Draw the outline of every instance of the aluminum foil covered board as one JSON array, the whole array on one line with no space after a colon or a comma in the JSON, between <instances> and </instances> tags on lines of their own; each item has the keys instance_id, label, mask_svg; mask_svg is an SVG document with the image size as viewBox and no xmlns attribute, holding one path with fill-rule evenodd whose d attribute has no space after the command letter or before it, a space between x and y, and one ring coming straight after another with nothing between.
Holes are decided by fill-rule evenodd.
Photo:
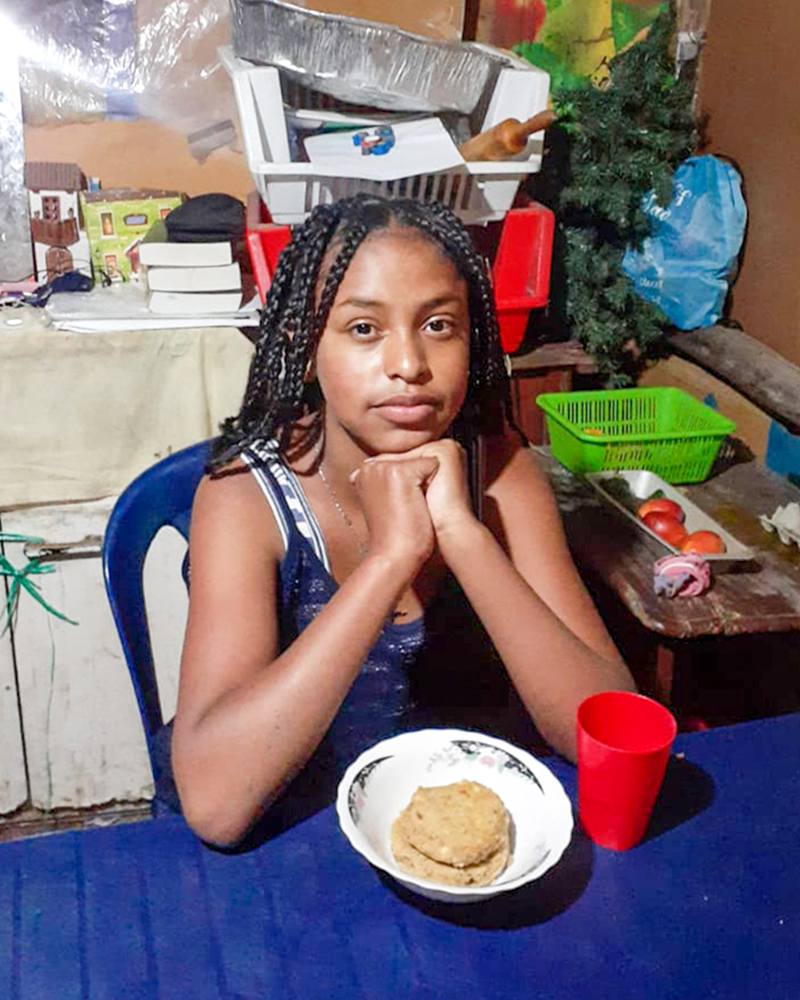
<instances>
[{"instance_id":1,"label":"aluminum foil covered board","mask_svg":"<svg viewBox=\"0 0 800 1000\"><path fill-rule=\"evenodd\" d=\"M470 114L493 88L500 69L507 66L531 69L530 64L494 48L472 43L436 41L375 22L310 11L276 0L232 0L232 40L234 52L241 58L277 66L305 86L350 103L392 110L431 112L453 110Z\"/></svg>"},{"instance_id":2,"label":"aluminum foil covered board","mask_svg":"<svg viewBox=\"0 0 800 1000\"><path fill-rule=\"evenodd\" d=\"M24 166L25 158L18 57L11 38L0 58L0 282L19 282L31 277L33 264L27 190L24 183Z\"/></svg>"}]
</instances>

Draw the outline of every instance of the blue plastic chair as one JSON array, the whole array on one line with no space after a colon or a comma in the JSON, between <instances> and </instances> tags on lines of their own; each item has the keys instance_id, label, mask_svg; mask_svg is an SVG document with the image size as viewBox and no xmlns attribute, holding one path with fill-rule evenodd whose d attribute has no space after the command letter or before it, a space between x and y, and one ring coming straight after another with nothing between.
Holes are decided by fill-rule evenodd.
<instances>
[{"instance_id":1,"label":"blue plastic chair","mask_svg":"<svg viewBox=\"0 0 800 1000\"><path fill-rule=\"evenodd\" d=\"M156 786L156 810L160 800L175 809L175 798L164 755L167 751L157 737L163 732L164 722L161 710L144 598L143 570L146 554L156 534L162 526L171 525L188 539L192 500L209 458L211 441L204 441L169 456L144 472L126 488L115 505L109 520L103 543L103 567L106 590L138 702Z\"/></svg>"}]
</instances>

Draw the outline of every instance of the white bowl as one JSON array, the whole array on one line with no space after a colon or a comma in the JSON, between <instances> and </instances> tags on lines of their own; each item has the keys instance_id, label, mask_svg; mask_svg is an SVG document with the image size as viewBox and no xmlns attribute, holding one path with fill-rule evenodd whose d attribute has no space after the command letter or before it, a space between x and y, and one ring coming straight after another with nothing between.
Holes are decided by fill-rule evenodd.
<instances>
[{"instance_id":1,"label":"white bowl","mask_svg":"<svg viewBox=\"0 0 800 1000\"><path fill-rule=\"evenodd\" d=\"M346 771L338 787L336 807L340 826L353 847L374 865L414 892L438 901L466 903L481 900L512 890L540 877L557 863L571 840L573 822L571 803L559 781L545 765L526 751L507 742L479 732L441 728L412 731L382 741L360 755ZM478 781L499 795L511 816L512 857L507 868L488 886L448 886L415 877L399 868L390 849L390 829L396 817L406 807L417 788L445 785L462 780Z\"/></svg>"}]
</instances>

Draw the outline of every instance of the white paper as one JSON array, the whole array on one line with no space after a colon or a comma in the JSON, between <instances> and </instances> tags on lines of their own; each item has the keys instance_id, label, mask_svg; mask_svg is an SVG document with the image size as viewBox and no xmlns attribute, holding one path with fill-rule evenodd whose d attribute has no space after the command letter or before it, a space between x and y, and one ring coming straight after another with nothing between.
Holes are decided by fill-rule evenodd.
<instances>
[{"instance_id":1,"label":"white paper","mask_svg":"<svg viewBox=\"0 0 800 1000\"><path fill-rule=\"evenodd\" d=\"M333 132L305 139L305 147L312 165L321 174L380 180L391 180L447 170L463 165L464 160L438 117L420 120L392 125L395 138L395 145L385 155L363 155L360 147L354 144L353 137L357 132Z\"/></svg>"},{"instance_id":2,"label":"white paper","mask_svg":"<svg viewBox=\"0 0 800 1000\"><path fill-rule=\"evenodd\" d=\"M68 332L85 333L107 333L140 330L159 330L189 328L234 327L238 328L259 326L259 314L240 314L220 314L213 316L196 316L178 317L166 315L160 318L131 320L76 320L53 323L56 329Z\"/></svg>"},{"instance_id":3,"label":"white paper","mask_svg":"<svg viewBox=\"0 0 800 1000\"><path fill-rule=\"evenodd\" d=\"M44 309L53 326L58 329L76 332L107 332L142 329L169 329L187 327L257 326L259 322L259 301L257 297L235 312L209 315L188 315L184 317L172 315L156 315L148 310L146 294L142 288L128 283L107 288L96 288L89 292L71 292L53 293Z\"/></svg>"}]
</instances>

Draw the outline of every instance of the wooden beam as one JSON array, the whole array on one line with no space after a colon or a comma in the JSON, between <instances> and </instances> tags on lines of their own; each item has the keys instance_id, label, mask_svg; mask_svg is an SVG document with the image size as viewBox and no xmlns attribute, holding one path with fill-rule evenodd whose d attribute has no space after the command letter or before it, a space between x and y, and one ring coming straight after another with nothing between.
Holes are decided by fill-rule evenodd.
<instances>
[{"instance_id":1,"label":"wooden beam","mask_svg":"<svg viewBox=\"0 0 800 1000\"><path fill-rule=\"evenodd\" d=\"M743 395L786 426L791 431L800 431L800 369L774 350L751 337L742 330L719 326L715 326L679 333L670 337L670 346L675 353L696 363L736 389Z\"/></svg>"},{"instance_id":2,"label":"wooden beam","mask_svg":"<svg viewBox=\"0 0 800 1000\"><path fill-rule=\"evenodd\" d=\"M546 343L540 345L523 355L511 355L511 362L512 372L517 373L534 370L558 368L570 368L581 374L591 374L597 371L596 363L584 350L577 341L570 341Z\"/></svg>"}]
</instances>

